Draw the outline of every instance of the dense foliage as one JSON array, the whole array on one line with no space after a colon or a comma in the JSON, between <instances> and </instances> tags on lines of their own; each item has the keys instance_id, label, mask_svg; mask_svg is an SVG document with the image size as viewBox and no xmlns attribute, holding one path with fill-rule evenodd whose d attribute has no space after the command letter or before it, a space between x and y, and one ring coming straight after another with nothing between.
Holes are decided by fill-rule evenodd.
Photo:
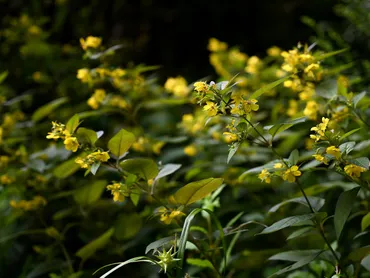
<instances>
[{"instance_id":1,"label":"dense foliage","mask_svg":"<svg viewBox=\"0 0 370 278\"><path fill-rule=\"evenodd\" d=\"M57 45L50 43L44 18L32 18L25 14L19 17L8 18L6 27L0 33L4 39L0 47L3 57L15 52L20 54L6 61L9 69L0 73L0 212L0 247L0 275L6 277L66 277L70 278L98 276L105 277L288 277L370 277L370 247L367 237L370 224L369 191L369 158L370 96L364 90L368 83L366 61L353 60L360 54L350 49L345 39L336 41L346 48L335 47L335 41L326 41L318 33L317 44L301 44L285 50L276 46L270 47L262 57L251 56L212 37L208 42L209 60L218 76L215 80L200 77L196 80L187 80L181 76L171 76L162 85L154 75L158 67L122 63L123 45L105 45L103 37L81 37L79 45ZM350 15L360 2L337 9ZM22 93L14 90L27 85L29 89ZM305 18L305 22L320 29L312 20Z\"/></svg>"}]
</instances>

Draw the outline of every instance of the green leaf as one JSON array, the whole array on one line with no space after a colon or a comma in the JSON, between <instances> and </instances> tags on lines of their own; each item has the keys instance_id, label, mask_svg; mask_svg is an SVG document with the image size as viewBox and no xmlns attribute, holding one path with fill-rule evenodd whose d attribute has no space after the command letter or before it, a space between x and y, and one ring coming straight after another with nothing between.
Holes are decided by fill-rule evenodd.
<instances>
[{"instance_id":1,"label":"green leaf","mask_svg":"<svg viewBox=\"0 0 370 278\"><path fill-rule=\"evenodd\" d=\"M190 229L190 225L195 216L199 213L203 211L206 211L211 217L220 233L220 238L222 243L223 257L224 261L223 265L227 265L227 260L225 252L226 252L226 244L224 238L224 231L218 219L214 214L213 212L208 210L204 209L197 208L190 212L186 218L183 225L181 234L179 240L179 245L178 254L177 258L179 258L180 259L179 264L179 268L181 269L183 265L183 261L185 256L185 252L187 240L189 233Z\"/></svg>"},{"instance_id":2,"label":"green leaf","mask_svg":"<svg viewBox=\"0 0 370 278\"><path fill-rule=\"evenodd\" d=\"M0 84L5 80L8 75L8 71L5 71L1 73L0 76Z\"/></svg>"},{"instance_id":3,"label":"green leaf","mask_svg":"<svg viewBox=\"0 0 370 278\"><path fill-rule=\"evenodd\" d=\"M77 190L76 188L74 195L73 194L74 199L78 204L83 206L91 204L95 202L99 199L103 192L107 184L107 180L97 180L92 183L78 188Z\"/></svg>"},{"instance_id":4,"label":"green leaf","mask_svg":"<svg viewBox=\"0 0 370 278\"><path fill-rule=\"evenodd\" d=\"M365 256L361 262L361 265L368 271L370 271L370 257L368 254L366 257Z\"/></svg>"},{"instance_id":5,"label":"green leaf","mask_svg":"<svg viewBox=\"0 0 370 278\"><path fill-rule=\"evenodd\" d=\"M358 129L354 129L342 135L339 139L340 142L344 140L342 139L344 139L356 132L360 130L362 128L356 128Z\"/></svg>"},{"instance_id":6,"label":"green leaf","mask_svg":"<svg viewBox=\"0 0 370 278\"><path fill-rule=\"evenodd\" d=\"M128 159L121 162L120 165L123 170L128 172L132 174L138 175L147 180L149 180L155 178L158 174L159 170L157 165L153 160L145 158L136 158L132 159Z\"/></svg>"},{"instance_id":7,"label":"green leaf","mask_svg":"<svg viewBox=\"0 0 370 278\"><path fill-rule=\"evenodd\" d=\"M333 51L328 53L322 54L315 58L319 61L322 60L323 60L332 56L337 55L344 52L349 50L349 48L344 48L346 49L336 50L338 51Z\"/></svg>"},{"instance_id":8,"label":"green leaf","mask_svg":"<svg viewBox=\"0 0 370 278\"><path fill-rule=\"evenodd\" d=\"M292 151L288 159L290 167L291 166L296 165L298 163L299 157L299 153L297 149L296 149Z\"/></svg>"},{"instance_id":9,"label":"green leaf","mask_svg":"<svg viewBox=\"0 0 370 278\"><path fill-rule=\"evenodd\" d=\"M170 164L163 165L163 166L156 177L155 176L155 180L157 180L164 177L169 175L173 173L179 169L180 169L182 165L180 164L174 164L168 163Z\"/></svg>"},{"instance_id":10,"label":"green leaf","mask_svg":"<svg viewBox=\"0 0 370 278\"><path fill-rule=\"evenodd\" d=\"M79 142L82 144L86 144L92 146L94 146L96 141L98 140L97 133L93 130L81 127L77 129L76 135L77 137Z\"/></svg>"},{"instance_id":11,"label":"green leaf","mask_svg":"<svg viewBox=\"0 0 370 278\"><path fill-rule=\"evenodd\" d=\"M108 143L108 147L113 155L114 155L118 158L120 157L127 152L136 139L134 134L123 129L121 129L115 136L110 139Z\"/></svg>"},{"instance_id":12,"label":"green leaf","mask_svg":"<svg viewBox=\"0 0 370 278\"><path fill-rule=\"evenodd\" d=\"M104 266L95 271L93 274L94 275L99 271L104 268L114 265L118 265L117 266L113 268L100 277L100 278L104 278L108 276L115 271L123 266L131 263L146 262L153 264L157 264L150 258L145 256L138 256L140 257L135 257L125 261L125 262L114 263L107 265Z\"/></svg>"},{"instance_id":13,"label":"green leaf","mask_svg":"<svg viewBox=\"0 0 370 278\"><path fill-rule=\"evenodd\" d=\"M344 227L346 221L349 216L356 199L358 193L360 189L360 187L356 187L350 190L346 191L345 191L340 195L338 200L336 206L334 217L334 223L337 239L338 241L339 239L342 231Z\"/></svg>"},{"instance_id":14,"label":"green leaf","mask_svg":"<svg viewBox=\"0 0 370 278\"><path fill-rule=\"evenodd\" d=\"M363 99L366 95L366 91L364 91L354 96L353 99L352 98L354 108L356 108L358 103L359 103L361 99Z\"/></svg>"},{"instance_id":15,"label":"green leaf","mask_svg":"<svg viewBox=\"0 0 370 278\"><path fill-rule=\"evenodd\" d=\"M74 132L77 128L80 123L79 115L77 114L74 115L74 116L69 119L66 125L66 128L72 135Z\"/></svg>"},{"instance_id":16,"label":"green leaf","mask_svg":"<svg viewBox=\"0 0 370 278\"><path fill-rule=\"evenodd\" d=\"M305 117L301 117L296 119L283 123L276 124L272 126L266 127L264 128L268 129L269 134L271 134L273 138L278 134L290 128L295 125L306 121L308 119Z\"/></svg>"},{"instance_id":17,"label":"green leaf","mask_svg":"<svg viewBox=\"0 0 370 278\"><path fill-rule=\"evenodd\" d=\"M123 213L125 214L120 214L117 219L114 226L115 230L114 235L118 240L126 240L134 237L140 230L142 226L142 218L136 213L129 213L131 214Z\"/></svg>"},{"instance_id":18,"label":"green leaf","mask_svg":"<svg viewBox=\"0 0 370 278\"><path fill-rule=\"evenodd\" d=\"M348 259L354 262L358 262L362 260L365 257L370 254L370 245L353 250L350 254L349 253Z\"/></svg>"},{"instance_id":19,"label":"green leaf","mask_svg":"<svg viewBox=\"0 0 370 278\"><path fill-rule=\"evenodd\" d=\"M269 213L276 212L280 207L284 206L284 205L292 202L301 204L307 207L309 207L304 197L297 197L299 198L295 198L284 201L272 207L269 211ZM311 205L315 211L319 211L321 208L325 203L325 199L313 196L309 196L307 197Z\"/></svg>"},{"instance_id":20,"label":"green leaf","mask_svg":"<svg viewBox=\"0 0 370 278\"><path fill-rule=\"evenodd\" d=\"M288 236L287 240L290 240L296 238L301 237L308 234L312 232L316 232L316 229L314 229L311 227L306 227L299 229L293 232Z\"/></svg>"},{"instance_id":21,"label":"green leaf","mask_svg":"<svg viewBox=\"0 0 370 278\"><path fill-rule=\"evenodd\" d=\"M269 91L285 81L291 77L293 75L289 75L289 76L284 77L266 85L254 92L249 98L250 99L256 99L263 94Z\"/></svg>"},{"instance_id":22,"label":"green leaf","mask_svg":"<svg viewBox=\"0 0 370 278\"><path fill-rule=\"evenodd\" d=\"M90 169L90 172L94 175L95 175L99 168L101 164L100 162L95 162L97 163L93 163Z\"/></svg>"},{"instance_id":23,"label":"green leaf","mask_svg":"<svg viewBox=\"0 0 370 278\"><path fill-rule=\"evenodd\" d=\"M312 254L301 258L300 260L293 264L278 271L272 275L268 277L268 278L280 275L285 273L302 267L308 264L317 258L323 251L320 250Z\"/></svg>"},{"instance_id":24,"label":"green leaf","mask_svg":"<svg viewBox=\"0 0 370 278\"><path fill-rule=\"evenodd\" d=\"M295 262L299 261L309 256L322 252L322 251L318 249L315 249L311 250L298 250L282 252L274 255L267 259L270 260L278 260Z\"/></svg>"},{"instance_id":25,"label":"green leaf","mask_svg":"<svg viewBox=\"0 0 370 278\"><path fill-rule=\"evenodd\" d=\"M206 179L190 183L184 186L177 191L173 196L177 203L179 204L186 205L184 206L189 205L205 197L209 194L215 190L222 184L223 180L222 178L208 178L210 179Z\"/></svg>"},{"instance_id":26,"label":"green leaf","mask_svg":"<svg viewBox=\"0 0 370 278\"><path fill-rule=\"evenodd\" d=\"M109 240L114 233L114 228L111 228L99 237L95 239L89 243L84 246L76 252L76 256L80 257L83 260L85 260L92 256L97 250L103 248L109 241Z\"/></svg>"},{"instance_id":27,"label":"green leaf","mask_svg":"<svg viewBox=\"0 0 370 278\"><path fill-rule=\"evenodd\" d=\"M130 198L132 202L136 207L140 199L141 191L139 189L135 188L131 190Z\"/></svg>"},{"instance_id":28,"label":"green leaf","mask_svg":"<svg viewBox=\"0 0 370 278\"><path fill-rule=\"evenodd\" d=\"M362 218L361 225L361 230L364 231L369 225L370 227L370 212L368 213Z\"/></svg>"},{"instance_id":29,"label":"green leaf","mask_svg":"<svg viewBox=\"0 0 370 278\"><path fill-rule=\"evenodd\" d=\"M230 148L227 159L227 164L228 164L237 151L240 145L240 142L237 142L233 144L232 145Z\"/></svg>"},{"instance_id":30,"label":"green leaf","mask_svg":"<svg viewBox=\"0 0 370 278\"><path fill-rule=\"evenodd\" d=\"M340 145L339 148L341 153L344 154L349 154L354 148L356 143L352 141L348 142L346 142Z\"/></svg>"},{"instance_id":31,"label":"green leaf","mask_svg":"<svg viewBox=\"0 0 370 278\"><path fill-rule=\"evenodd\" d=\"M264 229L260 234L265 234L272 233L291 226L307 220L309 220L315 217L316 214L312 213L308 214L301 215L288 217L281 220Z\"/></svg>"},{"instance_id":32,"label":"green leaf","mask_svg":"<svg viewBox=\"0 0 370 278\"><path fill-rule=\"evenodd\" d=\"M175 236L172 236L168 237L162 238L151 243L146 247L145 253L146 255L149 251L158 249L158 248L163 246L169 243L173 243L175 239Z\"/></svg>"},{"instance_id":33,"label":"green leaf","mask_svg":"<svg viewBox=\"0 0 370 278\"><path fill-rule=\"evenodd\" d=\"M63 97L52 101L47 104L42 106L36 110L33 114L31 118L33 122L37 122L46 117L50 114L54 112L55 112L56 109L63 104L69 101L70 100L66 97Z\"/></svg>"},{"instance_id":34,"label":"green leaf","mask_svg":"<svg viewBox=\"0 0 370 278\"><path fill-rule=\"evenodd\" d=\"M68 177L73 174L80 169L80 166L74 162L76 158L71 158L73 159L70 159L57 166L53 171L54 176L58 178L63 179Z\"/></svg>"},{"instance_id":35,"label":"green leaf","mask_svg":"<svg viewBox=\"0 0 370 278\"><path fill-rule=\"evenodd\" d=\"M191 258L187 258L186 262L191 265L193 265L202 268L209 268L213 269L213 265L212 264L209 260L203 259Z\"/></svg>"}]
</instances>

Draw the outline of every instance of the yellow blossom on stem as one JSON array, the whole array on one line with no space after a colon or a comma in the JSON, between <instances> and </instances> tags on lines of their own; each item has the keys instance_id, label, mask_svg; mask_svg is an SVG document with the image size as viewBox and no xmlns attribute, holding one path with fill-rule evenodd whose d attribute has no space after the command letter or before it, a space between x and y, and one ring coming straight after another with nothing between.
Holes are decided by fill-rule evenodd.
<instances>
[{"instance_id":1,"label":"yellow blossom on stem","mask_svg":"<svg viewBox=\"0 0 370 278\"><path fill-rule=\"evenodd\" d=\"M314 154L316 155L312 155L316 160L327 165L328 165L328 161L327 158L319 154Z\"/></svg>"},{"instance_id":2,"label":"yellow blossom on stem","mask_svg":"<svg viewBox=\"0 0 370 278\"><path fill-rule=\"evenodd\" d=\"M202 92L205 93L209 90L209 85L205 82L195 82L194 85L194 90L198 92Z\"/></svg>"},{"instance_id":3,"label":"yellow blossom on stem","mask_svg":"<svg viewBox=\"0 0 370 278\"><path fill-rule=\"evenodd\" d=\"M167 209L164 207L162 207L158 209L158 211L161 215L160 217L160 221L167 225L168 225L176 218L178 218L185 215L182 211L178 210Z\"/></svg>"},{"instance_id":4,"label":"yellow blossom on stem","mask_svg":"<svg viewBox=\"0 0 370 278\"><path fill-rule=\"evenodd\" d=\"M184 148L184 153L189 156L195 156L197 153L197 147L196 149L195 145L191 144L193 145L189 145Z\"/></svg>"},{"instance_id":5,"label":"yellow blossom on stem","mask_svg":"<svg viewBox=\"0 0 370 278\"><path fill-rule=\"evenodd\" d=\"M102 39L98 37L88 36L86 39L80 38L80 43L83 50L87 50L89 48L97 48L101 45Z\"/></svg>"},{"instance_id":6,"label":"yellow blossom on stem","mask_svg":"<svg viewBox=\"0 0 370 278\"><path fill-rule=\"evenodd\" d=\"M107 189L110 190L113 197L114 202L123 202L126 196L121 192L121 184L119 183L115 183L111 185L109 185L108 184Z\"/></svg>"},{"instance_id":7,"label":"yellow blossom on stem","mask_svg":"<svg viewBox=\"0 0 370 278\"><path fill-rule=\"evenodd\" d=\"M185 97L188 95L189 91L186 80L183 77L179 76L175 78L168 78L164 86L166 90L174 94L175 96L180 97Z\"/></svg>"},{"instance_id":8,"label":"yellow blossom on stem","mask_svg":"<svg viewBox=\"0 0 370 278\"><path fill-rule=\"evenodd\" d=\"M259 107L259 105L255 103L259 102L255 99L250 99L252 100L246 100L242 101L242 105L245 112L246 113L248 114L249 113L252 111L258 111Z\"/></svg>"},{"instance_id":9,"label":"yellow blossom on stem","mask_svg":"<svg viewBox=\"0 0 370 278\"><path fill-rule=\"evenodd\" d=\"M76 137L73 137L69 136L71 137L66 137L65 141L64 139L64 144L66 149L72 151L72 152L76 152L78 150L79 144L79 143Z\"/></svg>"},{"instance_id":10,"label":"yellow blossom on stem","mask_svg":"<svg viewBox=\"0 0 370 278\"><path fill-rule=\"evenodd\" d=\"M262 181L266 183L270 183L271 181L271 176L267 169L263 169L259 175L258 174L258 178Z\"/></svg>"},{"instance_id":11,"label":"yellow blossom on stem","mask_svg":"<svg viewBox=\"0 0 370 278\"><path fill-rule=\"evenodd\" d=\"M270 47L267 51L267 54L270 56L275 57L279 56L281 52L281 49L278 47L276 46L272 46L274 47Z\"/></svg>"},{"instance_id":12,"label":"yellow blossom on stem","mask_svg":"<svg viewBox=\"0 0 370 278\"><path fill-rule=\"evenodd\" d=\"M85 82L84 83L89 81L90 79L89 69L86 68L82 68L77 71L77 78L81 80L81 82Z\"/></svg>"},{"instance_id":13,"label":"yellow blossom on stem","mask_svg":"<svg viewBox=\"0 0 370 278\"><path fill-rule=\"evenodd\" d=\"M318 106L317 102L313 101L308 101L306 107L303 112L305 116L312 120L316 120L317 118Z\"/></svg>"},{"instance_id":14,"label":"yellow blossom on stem","mask_svg":"<svg viewBox=\"0 0 370 278\"><path fill-rule=\"evenodd\" d=\"M227 50L228 46L225 42L222 42L216 39L217 38L212 38L209 40L208 49L209 51L214 52L224 51Z\"/></svg>"},{"instance_id":15,"label":"yellow blossom on stem","mask_svg":"<svg viewBox=\"0 0 370 278\"><path fill-rule=\"evenodd\" d=\"M337 159L339 159L341 155L340 150L340 149L334 146L331 146L327 148L326 151L327 154L332 155Z\"/></svg>"},{"instance_id":16,"label":"yellow blossom on stem","mask_svg":"<svg viewBox=\"0 0 370 278\"><path fill-rule=\"evenodd\" d=\"M231 143L237 141L238 141L238 135L230 132L224 132L223 135L225 136L225 140L227 143Z\"/></svg>"},{"instance_id":17,"label":"yellow blossom on stem","mask_svg":"<svg viewBox=\"0 0 370 278\"><path fill-rule=\"evenodd\" d=\"M14 178L6 174L2 175L0 177L0 183L4 185L13 183L15 181Z\"/></svg>"},{"instance_id":18,"label":"yellow blossom on stem","mask_svg":"<svg viewBox=\"0 0 370 278\"><path fill-rule=\"evenodd\" d=\"M317 134L313 135L311 133L310 138L315 140L315 142L317 142L321 139L324 139L325 137L325 132L329 123L329 119L324 117L322 117L322 122L316 126L311 128L311 131L313 131Z\"/></svg>"},{"instance_id":19,"label":"yellow blossom on stem","mask_svg":"<svg viewBox=\"0 0 370 278\"><path fill-rule=\"evenodd\" d=\"M288 180L288 182L295 182L297 176L301 176L301 171L299 171L299 167L297 165L293 165L295 166L292 166L284 172L282 176L283 180Z\"/></svg>"},{"instance_id":20,"label":"yellow blossom on stem","mask_svg":"<svg viewBox=\"0 0 370 278\"><path fill-rule=\"evenodd\" d=\"M364 168L356 165L354 164L348 164L350 165L346 165L344 168L345 173L348 175L352 178L355 178L353 177L359 178L362 172L364 172L368 170Z\"/></svg>"},{"instance_id":21,"label":"yellow blossom on stem","mask_svg":"<svg viewBox=\"0 0 370 278\"><path fill-rule=\"evenodd\" d=\"M209 116L213 116L217 115L218 109L217 105L214 103L210 101L207 101L205 106L203 108L204 111L207 111L208 115Z\"/></svg>"},{"instance_id":22,"label":"yellow blossom on stem","mask_svg":"<svg viewBox=\"0 0 370 278\"><path fill-rule=\"evenodd\" d=\"M280 169L284 167L283 163L275 163L273 167L273 168L278 169Z\"/></svg>"}]
</instances>

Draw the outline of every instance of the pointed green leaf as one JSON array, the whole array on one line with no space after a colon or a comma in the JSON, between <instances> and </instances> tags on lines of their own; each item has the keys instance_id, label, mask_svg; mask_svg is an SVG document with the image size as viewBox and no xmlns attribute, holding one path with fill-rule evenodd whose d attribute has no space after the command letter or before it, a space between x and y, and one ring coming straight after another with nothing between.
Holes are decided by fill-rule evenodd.
<instances>
[{"instance_id":1,"label":"pointed green leaf","mask_svg":"<svg viewBox=\"0 0 370 278\"><path fill-rule=\"evenodd\" d=\"M307 207L309 207L304 197L297 197L299 198L295 198L284 201L272 207L269 211L269 213L276 212L280 207L284 206L284 205L292 202L301 204ZM321 207L325 204L325 199L313 196L309 196L307 197L311 205L315 211L319 211Z\"/></svg>"},{"instance_id":2,"label":"pointed green leaf","mask_svg":"<svg viewBox=\"0 0 370 278\"><path fill-rule=\"evenodd\" d=\"M293 216L285 218L277 222L266 228L260 233L258 234L266 234L275 232L280 230L294 225L304 221L313 219L315 216L315 214L313 213L309 213L311 214L308 214Z\"/></svg>"},{"instance_id":3,"label":"pointed green leaf","mask_svg":"<svg viewBox=\"0 0 370 278\"><path fill-rule=\"evenodd\" d=\"M312 249L314 250L298 250L282 252L274 255L267 259L270 260L278 260L295 262L299 261L305 258L305 257L313 255L318 253L322 250L316 249Z\"/></svg>"},{"instance_id":4,"label":"pointed green leaf","mask_svg":"<svg viewBox=\"0 0 370 278\"><path fill-rule=\"evenodd\" d=\"M103 192L107 183L107 181L103 180L97 180L93 182L93 183L85 185L76 189L74 194L73 196L76 202L80 205L88 205L93 203L99 199Z\"/></svg>"},{"instance_id":5,"label":"pointed green leaf","mask_svg":"<svg viewBox=\"0 0 370 278\"><path fill-rule=\"evenodd\" d=\"M290 167L291 166L296 165L298 163L299 157L299 153L297 149L296 149L292 151L288 159Z\"/></svg>"},{"instance_id":6,"label":"pointed green leaf","mask_svg":"<svg viewBox=\"0 0 370 278\"><path fill-rule=\"evenodd\" d=\"M111 228L99 237L84 246L76 252L76 256L80 257L83 260L85 260L92 256L96 251L104 247L108 242L110 238L114 233L114 228Z\"/></svg>"},{"instance_id":7,"label":"pointed green leaf","mask_svg":"<svg viewBox=\"0 0 370 278\"><path fill-rule=\"evenodd\" d=\"M316 59L319 61L323 60L332 56L337 55L344 52L349 50L349 48L344 48L346 49L343 49L326 53L319 55Z\"/></svg>"},{"instance_id":8,"label":"pointed green leaf","mask_svg":"<svg viewBox=\"0 0 370 278\"><path fill-rule=\"evenodd\" d=\"M338 241L340 237L340 236L348 217L349 217L351 211L356 199L358 193L360 189L360 187L356 187L352 189L351 190L345 191L340 195L338 200L336 206L334 217L334 223L337 239Z\"/></svg>"},{"instance_id":9,"label":"pointed green leaf","mask_svg":"<svg viewBox=\"0 0 370 278\"><path fill-rule=\"evenodd\" d=\"M120 165L123 170L128 172L132 174L138 175L147 180L149 180L155 178L158 174L159 170L157 165L153 160L145 158L136 158L132 159L128 159L121 162Z\"/></svg>"},{"instance_id":10,"label":"pointed green leaf","mask_svg":"<svg viewBox=\"0 0 370 278\"><path fill-rule=\"evenodd\" d=\"M115 230L114 235L118 240L126 240L134 237L140 230L142 226L142 219L137 213L133 213L127 214L128 213L124 213L119 215L116 221L114 226Z\"/></svg>"},{"instance_id":11,"label":"pointed green leaf","mask_svg":"<svg viewBox=\"0 0 370 278\"><path fill-rule=\"evenodd\" d=\"M60 106L65 103L68 102L69 99L67 97L64 97L57 99L50 102L45 105L44 105L39 108L33 113L32 118L31 118L33 122L37 122L46 117L53 112Z\"/></svg>"},{"instance_id":12,"label":"pointed green leaf","mask_svg":"<svg viewBox=\"0 0 370 278\"><path fill-rule=\"evenodd\" d=\"M91 145L89 146L94 146L96 141L98 140L97 133L93 130L81 127L79 127L76 133L79 143L84 144Z\"/></svg>"},{"instance_id":13,"label":"pointed green leaf","mask_svg":"<svg viewBox=\"0 0 370 278\"><path fill-rule=\"evenodd\" d=\"M365 157L359 157L361 158L352 159L348 160L349 162L361 167L365 168L365 169L369 170L369 166L370 162L369 158Z\"/></svg>"},{"instance_id":14,"label":"pointed green leaf","mask_svg":"<svg viewBox=\"0 0 370 278\"><path fill-rule=\"evenodd\" d=\"M71 158L73 159L70 159L57 166L53 171L54 176L61 179L66 178L73 174L80 169L80 166L74 162L76 158Z\"/></svg>"},{"instance_id":15,"label":"pointed green leaf","mask_svg":"<svg viewBox=\"0 0 370 278\"><path fill-rule=\"evenodd\" d=\"M111 153L115 155L117 157L119 157L126 153L129 149L136 139L134 134L123 129L121 129L116 135L109 140L108 145L109 150L110 149Z\"/></svg>"},{"instance_id":16,"label":"pointed green leaf","mask_svg":"<svg viewBox=\"0 0 370 278\"><path fill-rule=\"evenodd\" d=\"M183 166L180 164L173 164L169 163L169 164L164 165L159 172L155 179L156 180L157 180L164 177L169 175L173 173Z\"/></svg>"},{"instance_id":17,"label":"pointed green leaf","mask_svg":"<svg viewBox=\"0 0 370 278\"><path fill-rule=\"evenodd\" d=\"M293 75L288 75L290 76L287 76L266 85L254 92L249 98L252 99L256 99L263 94L269 91L285 81L291 77Z\"/></svg>"},{"instance_id":18,"label":"pointed green leaf","mask_svg":"<svg viewBox=\"0 0 370 278\"><path fill-rule=\"evenodd\" d=\"M237 151L240 145L240 142L237 142L233 144L232 145L230 148L227 159L227 164L228 164Z\"/></svg>"},{"instance_id":19,"label":"pointed green leaf","mask_svg":"<svg viewBox=\"0 0 370 278\"><path fill-rule=\"evenodd\" d=\"M269 134L271 134L273 138L274 137L278 134L290 128L295 125L306 121L308 119L305 117L301 117L287 122L275 124L276 125L266 127L264 128L268 129Z\"/></svg>"},{"instance_id":20,"label":"pointed green leaf","mask_svg":"<svg viewBox=\"0 0 370 278\"><path fill-rule=\"evenodd\" d=\"M344 139L356 132L360 130L362 128L356 128L358 129L354 129L342 135L339 140L340 142L344 140L342 139Z\"/></svg>"},{"instance_id":21,"label":"pointed green leaf","mask_svg":"<svg viewBox=\"0 0 370 278\"><path fill-rule=\"evenodd\" d=\"M301 258L300 260L293 264L278 271L272 275L267 278L269 278L277 276L285 273L302 267L308 264L317 258L323 251L320 250L312 254Z\"/></svg>"},{"instance_id":22,"label":"pointed green leaf","mask_svg":"<svg viewBox=\"0 0 370 278\"><path fill-rule=\"evenodd\" d=\"M317 232L317 230L312 227L305 227L300 229L299 229L293 232L288 236L287 241L293 239L305 236L306 235L311 234L313 232Z\"/></svg>"},{"instance_id":23,"label":"pointed green leaf","mask_svg":"<svg viewBox=\"0 0 370 278\"><path fill-rule=\"evenodd\" d=\"M359 103L361 99L363 99L366 95L367 94L366 91L364 91L354 96L353 99L352 98L354 108L356 108L358 103Z\"/></svg>"},{"instance_id":24,"label":"pointed green leaf","mask_svg":"<svg viewBox=\"0 0 370 278\"><path fill-rule=\"evenodd\" d=\"M0 84L5 80L8 75L8 71L5 71L1 73L0 76Z\"/></svg>"},{"instance_id":25,"label":"pointed green leaf","mask_svg":"<svg viewBox=\"0 0 370 278\"><path fill-rule=\"evenodd\" d=\"M350 254L349 253L348 259L355 262L359 262L360 261L368 255L370 254L370 245L353 250Z\"/></svg>"},{"instance_id":26,"label":"pointed green leaf","mask_svg":"<svg viewBox=\"0 0 370 278\"><path fill-rule=\"evenodd\" d=\"M213 269L213 267L212 263L208 260L204 259L192 258L187 258L186 262L190 265L193 265L202 268L209 268Z\"/></svg>"},{"instance_id":27,"label":"pointed green leaf","mask_svg":"<svg viewBox=\"0 0 370 278\"><path fill-rule=\"evenodd\" d=\"M208 178L210 179L206 179L190 183L184 186L177 191L173 196L177 203L179 204L186 205L184 206L189 205L205 197L209 194L215 190L222 184L223 180L224 179L218 178Z\"/></svg>"},{"instance_id":28,"label":"pointed green leaf","mask_svg":"<svg viewBox=\"0 0 370 278\"><path fill-rule=\"evenodd\" d=\"M75 114L74 116L69 119L66 125L66 128L72 135L74 132L77 128L80 123L80 120L78 114Z\"/></svg>"},{"instance_id":29,"label":"pointed green leaf","mask_svg":"<svg viewBox=\"0 0 370 278\"><path fill-rule=\"evenodd\" d=\"M370 227L370 213L367 213L362 219L361 224L361 228L363 232L369 225Z\"/></svg>"},{"instance_id":30,"label":"pointed green leaf","mask_svg":"<svg viewBox=\"0 0 370 278\"><path fill-rule=\"evenodd\" d=\"M158 249L158 248L163 246L169 243L174 243L175 237L176 236L171 236L163 238L162 238L151 243L146 247L145 253L146 255L149 251Z\"/></svg>"}]
</instances>

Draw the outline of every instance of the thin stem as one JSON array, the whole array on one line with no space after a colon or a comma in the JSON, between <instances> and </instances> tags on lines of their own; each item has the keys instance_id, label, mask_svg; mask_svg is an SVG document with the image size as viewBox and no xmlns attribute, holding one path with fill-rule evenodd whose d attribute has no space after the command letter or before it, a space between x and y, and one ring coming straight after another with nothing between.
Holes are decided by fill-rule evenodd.
<instances>
[{"instance_id":1,"label":"thin stem","mask_svg":"<svg viewBox=\"0 0 370 278\"><path fill-rule=\"evenodd\" d=\"M63 243L60 240L59 244L66 259L68 266L70 274L73 274L75 272L73 266L71 259Z\"/></svg>"}]
</instances>

